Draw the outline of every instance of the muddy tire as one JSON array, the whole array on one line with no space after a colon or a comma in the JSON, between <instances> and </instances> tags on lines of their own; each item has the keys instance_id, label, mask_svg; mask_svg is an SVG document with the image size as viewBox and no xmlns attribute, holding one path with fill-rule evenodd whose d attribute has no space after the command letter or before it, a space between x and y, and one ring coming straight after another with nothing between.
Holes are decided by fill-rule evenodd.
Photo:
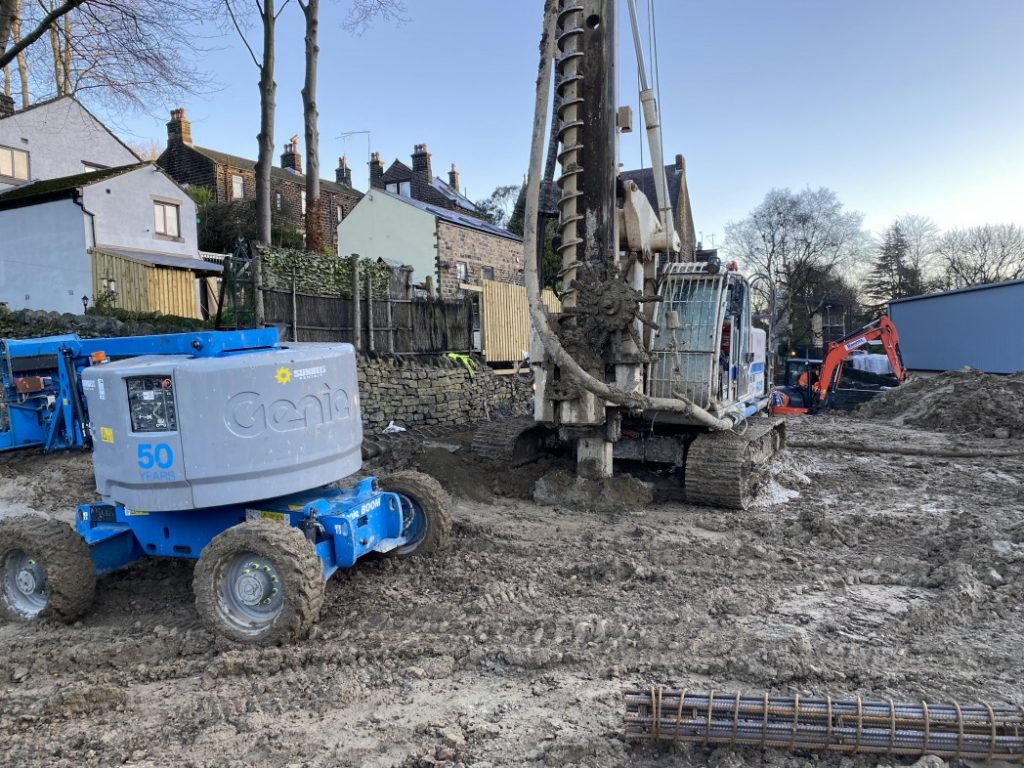
<instances>
[{"instance_id":1,"label":"muddy tire","mask_svg":"<svg viewBox=\"0 0 1024 768\"><path fill-rule=\"evenodd\" d=\"M60 521L36 516L21 516L0 520L0 608L7 618L20 621L49 619L70 623L83 614L93 602L96 583L95 571L88 547L79 534L67 524Z\"/></svg>"},{"instance_id":2,"label":"muddy tire","mask_svg":"<svg viewBox=\"0 0 1024 768\"><path fill-rule=\"evenodd\" d=\"M256 520L239 524L217 535L201 553L194 571L193 586L197 611L207 627L236 642L264 646L284 644L306 636L319 617L324 595L323 567L314 547L299 530L283 523L269 520Z\"/></svg>"},{"instance_id":3,"label":"muddy tire","mask_svg":"<svg viewBox=\"0 0 1024 768\"><path fill-rule=\"evenodd\" d=\"M449 541L452 523L452 510L449 496L435 479L423 473L412 471L401 471L378 479L382 490L398 494L402 503L403 521L403 535L412 530L412 539L409 543L388 552L389 556L401 558L431 554L446 547Z\"/></svg>"}]
</instances>

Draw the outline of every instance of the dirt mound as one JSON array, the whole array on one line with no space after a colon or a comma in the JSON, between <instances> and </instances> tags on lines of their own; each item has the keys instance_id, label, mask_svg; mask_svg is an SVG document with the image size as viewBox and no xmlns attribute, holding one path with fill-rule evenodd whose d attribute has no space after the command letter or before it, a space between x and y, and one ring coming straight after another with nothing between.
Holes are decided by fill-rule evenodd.
<instances>
[{"instance_id":1,"label":"dirt mound","mask_svg":"<svg viewBox=\"0 0 1024 768\"><path fill-rule=\"evenodd\" d=\"M858 416L875 420L886 420L900 426L906 425L951 432L969 433L984 437L1005 437L1024 438L1024 411L1020 407L1024 394L1024 371L1009 375L987 374L970 367L929 377L912 378L900 386L882 394L860 407L856 412Z\"/></svg>"}]
</instances>

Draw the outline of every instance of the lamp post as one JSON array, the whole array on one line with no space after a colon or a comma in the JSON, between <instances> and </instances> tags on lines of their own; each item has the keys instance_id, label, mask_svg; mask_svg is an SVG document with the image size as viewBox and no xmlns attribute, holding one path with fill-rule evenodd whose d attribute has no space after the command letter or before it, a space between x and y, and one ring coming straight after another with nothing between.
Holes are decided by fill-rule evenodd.
<instances>
[{"instance_id":1,"label":"lamp post","mask_svg":"<svg viewBox=\"0 0 1024 768\"><path fill-rule=\"evenodd\" d=\"M81 299L83 307L83 314L86 314L87 312L89 300L88 295L82 295Z\"/></svg>"}]
</instances>

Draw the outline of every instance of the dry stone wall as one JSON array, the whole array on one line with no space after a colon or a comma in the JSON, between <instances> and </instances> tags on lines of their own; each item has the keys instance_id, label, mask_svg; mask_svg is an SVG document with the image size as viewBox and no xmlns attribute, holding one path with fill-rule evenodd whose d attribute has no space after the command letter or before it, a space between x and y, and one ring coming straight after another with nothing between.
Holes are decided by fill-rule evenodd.
<instances>
[{"instance_id":1,"label":"dry stone wall","mask_svg":"<svg viewBox=\"0 0 1024 768\"><path fill-rule=\"evenodd\" d=\"M379 433L392 421L403 427L453 427L470 424L488 417L521 415L532 411L532 386L511 376L501 376L477 360L475 364L475 373L471 375L463 364L443 357L425 358L392 358L364 359L360 361L358 376L363 422L367 434Z\"/></svg>"}]
</instances>

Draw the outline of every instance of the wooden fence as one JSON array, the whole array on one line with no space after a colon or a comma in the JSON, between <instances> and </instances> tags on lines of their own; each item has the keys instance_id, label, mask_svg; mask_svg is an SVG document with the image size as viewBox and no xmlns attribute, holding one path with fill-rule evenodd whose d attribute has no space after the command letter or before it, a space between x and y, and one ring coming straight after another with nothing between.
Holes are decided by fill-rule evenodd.
<instances>
[{"instance_id":1,"label":"wooden fence","mask_svg":"<svg viewBox=\"0 0 1024 768\"><path fill-rule=\"evenodd\" d=\"M481 346L484 357L488 363L503 362L515 362L521 360L524 352L529 349L529 306L524 286L487 280L483 280L481 294ZM545 290L542 295L542 301L551 313L561 312L561 302L551 290Z\"/></svg>"},{"instance_id":2,"label":"wooden fence","mask_svg":"<svg viewBox=\"0 0 1024 768\"><path fill-rule=\"evenodd\" d=\"M282 338L299 341L350 342L363 352L427 354L454 351L468 351L472 349L472 306L470 301L400 300L392 299L354 300L275 289L264 289L264 308L267 323L278 325L282 330Z\"/></svg>"}]
</instances>

